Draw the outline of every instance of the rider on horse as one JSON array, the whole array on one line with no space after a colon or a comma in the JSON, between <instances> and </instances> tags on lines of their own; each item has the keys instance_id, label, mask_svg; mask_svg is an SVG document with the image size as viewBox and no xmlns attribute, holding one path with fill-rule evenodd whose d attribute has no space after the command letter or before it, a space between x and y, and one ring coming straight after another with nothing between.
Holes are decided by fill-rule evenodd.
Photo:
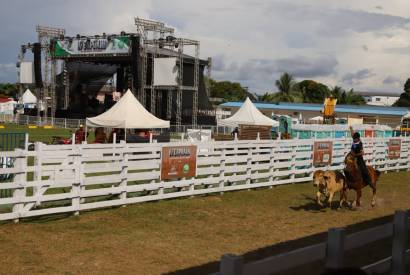
<instances>
[{"instance_id":1,"label":"rider on horse","mask_svg":"<svg viewBox=\"0 0 410 275\"><path fill-rule=\"evenodd\" d=\"M365 162L363 158L364 153L363 150L363 145L360 139L360 135L358 132L354 132L352 128L353 127L350 127L351 135L352 133L353 143L351 149L351 153L356 159L357 164L361 172L364 183L367 184L375 191L375 187L369 175L367 167Z\"/></svg>"}]
</instances>

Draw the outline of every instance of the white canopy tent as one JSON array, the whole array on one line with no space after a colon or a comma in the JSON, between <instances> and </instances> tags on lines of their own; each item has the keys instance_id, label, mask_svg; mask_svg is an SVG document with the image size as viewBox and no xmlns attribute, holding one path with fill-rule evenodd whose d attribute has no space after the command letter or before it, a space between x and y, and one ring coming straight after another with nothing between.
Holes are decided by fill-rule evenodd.
<instances>
[{"instance_id":1,"label":"white canopy tent","mask_svg":"<svg viewBox=\"0 0 410 275\"><path fill-rule=\"evenodd\" d=\"M309 119L309 121L316 122L322 122L323 121L323 117L321 116L315 116L317 117L313 117Z\"/></svg>"},{"instance_id":2,"label":"white canopy tent","mask_svg":"<svg viewBox=\"0 0 410 275\"><path fill-rule=\"evenodd\" d=\"M129 89L114 106L104 113L98 116L86 119L86 125L89 127L104 127L111 128L134 129L168 128L171 126L169 121L162 120L156 117L146 110L135 97Z\"/></svg>"},{"instance_id":3,"label":"white canopy tent","mask_svg":"<svg viewBox=\"0 0 410 275\"><path fill-rule=\"evenodd\" d=\"M19 103L24 104L35 104L37 103L37 99L35 95L28 89L26 89L26 90L19 100Z\"/></svg>"},{"instance_id":4,"label":"white canopy tent","mask_svg":"<svg viewBox=\"0 0 410 275\"><path fill-rule=\"evenodd\" d=\"M218 126L227 126L236 127L239 125L253 125L279 127L279 122L271 119L260 112L251 101L248 97L240 108L235 114L228 118L224 119L218 120Z\"/></svg>"}]
</instances>

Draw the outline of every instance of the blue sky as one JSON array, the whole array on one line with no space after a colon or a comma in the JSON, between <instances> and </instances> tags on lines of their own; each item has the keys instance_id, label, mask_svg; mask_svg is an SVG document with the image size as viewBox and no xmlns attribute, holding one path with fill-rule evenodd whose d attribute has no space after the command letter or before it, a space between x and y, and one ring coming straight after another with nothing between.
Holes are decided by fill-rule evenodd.
<instances>
[{"instance_id":1,"label":"blue sky","mask_svg":"<svg viewBox=\"0 0 410 275\"><path fill-rule=\"evenodd\" d=\"M214 59L213 77L219 80L237 81L257 93L275 91L274 82L285 71L291 73L299 80L314 79L330 86L338 85L348 89L352 88L363 91L379 91L397 93L401 91L406 79L410 77L410 1L406 0L346 0L342 1L322 0L279 0L263 1L230 0L222 1L212 0L204 1L182 0L167 1L151 0L69 0L1 0L0 16L0 82L16 80L15 64L20 44L36 40L35 26L39 24L65 28L68 35L85 34L96 34L104 32L136 31L132 21L135 16L163 21L177 30L177 35L201 40L201 57L205 58L210 56Z\"/></svg>"}]
</instances>

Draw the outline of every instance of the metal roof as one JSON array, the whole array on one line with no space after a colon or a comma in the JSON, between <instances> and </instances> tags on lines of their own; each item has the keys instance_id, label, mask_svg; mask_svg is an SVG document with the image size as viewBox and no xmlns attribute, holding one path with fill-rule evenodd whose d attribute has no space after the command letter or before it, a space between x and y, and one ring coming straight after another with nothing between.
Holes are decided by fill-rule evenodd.
<instances>
[{"instance_id":1,"label":"metal roof","mask_svg":"<svg viewBox=\"0 0 410 275\"><path fill-rule=\"evenodd\" d=\"M399 107L372 106L367 105L337 105L334 112L341 113L349 113L362 114L379 115L402 116L407 114L409 110L407 108ZM307 111L320 112L323 108L323 104L296 103L287 103L285 102L275 103L255 102L254 105L259 109L279 110L298 111ZM242 106L243 102L227 102L218 106L225 107L231 107L238 108Z\"/></svg>"}]
</instances>

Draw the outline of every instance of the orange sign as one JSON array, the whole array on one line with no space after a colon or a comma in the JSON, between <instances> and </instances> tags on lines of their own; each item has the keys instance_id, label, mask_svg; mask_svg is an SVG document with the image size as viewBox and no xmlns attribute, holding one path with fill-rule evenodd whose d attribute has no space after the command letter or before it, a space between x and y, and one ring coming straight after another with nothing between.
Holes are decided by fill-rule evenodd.
<instances>
[{"instance_id":1,"label":"orange sign","mask_svg":"<svg viewBox=\"0 0 410 275\"><path fill-rule=\"evenodd\" d=\"M391 159L396 159L400 158L401 146L401 140L399 139L390 139L388 145L388 158Z\"/></svg>"},{"instance_id":2,"label":"orange sign","mask_svg":"<svg viewBox=\"0 0 410 275\"><path fill-rule=\"evenodd\" d=\"M161 180L182 178L187 177L195 177L196 175L197 146L170 146L168 147L163 147L161 157Z\"/></svg>"},{"instance_id":3,"label":"orange sign","mask_svg":"<svg viewBox=\"0 0 410 275\"><path fill-rule=\"evenodd\" d=\"M313 161L313 165L315 166L326 165L330 165L332 161L333 143L334 142L328 141L315 141L314 143L314 147L313 154L314 152Z\"/></svg>"}]
</instances>

